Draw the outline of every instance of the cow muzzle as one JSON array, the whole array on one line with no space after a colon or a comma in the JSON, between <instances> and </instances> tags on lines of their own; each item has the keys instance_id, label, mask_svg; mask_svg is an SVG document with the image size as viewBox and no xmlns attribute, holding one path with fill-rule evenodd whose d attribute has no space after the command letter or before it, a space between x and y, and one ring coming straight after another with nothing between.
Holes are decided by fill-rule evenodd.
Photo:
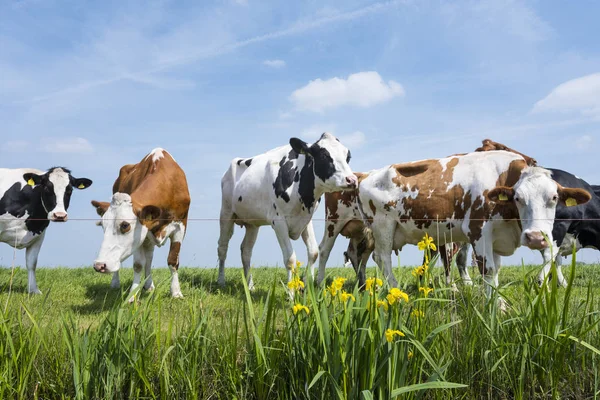
<instances>
[{"instance_id":1,"label":"cow muzzle","mask_svg":"<svg viewBox=\"0 0 600 400\"><path fill-rule=\"evenodd\" d=\"M102 273L106 273L107 271L107 264L103 262L95 262L93 266L96 271Z\"/></svg>"},{"instance_id":2,"label":"cow muzzle","mask_svg":"<svg viewBox=\"0 0 600 400\"><path fill-rule=\"evenodd\" d=\"M348 185L348 187L352 188L356 188L358 184L358 180L356 176L354 175L350 175L346 177L345 180Z\"/></svg>"},{"instance_id":3,"label":"cow muzzle","mask_svg":"<svg viewBox=\"0 0 600 400\"><path fill-rule=\"evenodd\" d=\"M531 249L536 250L542 250L548 248L548 243L544 236L541 232L526 232L524 235L524 242L523 244Z\"/></svg>"},{"instance_id":4,"label":"cow muzzle","mask_svg":"<svg viewBox=\"0 0 600 400\"><path fill-rule=\"evenodd\" d=\"M66 212L54 212L53 214L52 212L52 216L51 220L54 222L66 222L68 218L68 216Z\"/></svg>"}]
</instances>

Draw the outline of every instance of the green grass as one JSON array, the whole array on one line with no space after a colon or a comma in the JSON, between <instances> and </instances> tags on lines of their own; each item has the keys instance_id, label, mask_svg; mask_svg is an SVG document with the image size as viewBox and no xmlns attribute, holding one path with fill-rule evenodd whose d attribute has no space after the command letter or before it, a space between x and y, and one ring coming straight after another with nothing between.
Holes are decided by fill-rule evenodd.
<instances>
[{"instance_id":1,"label":"green grass","mask_svg":"<svg viewBox=\"0 0 600 400\"><path fill-rule=\"evenodd\" d=\"M121 270L122 291L109 288L110 276L98 274L91 267L78 269L37 269L38 285L45 294L31 297L26 293L27 275L25 268L16 270L9 293L10 269L0 269L0 398L323 398L416 398L463 399L600 398L600 302L597 295L600 284L600 266L564 266L565 277L573 276L568 289L556 288L552 280L547 291L533 283L539 267L503 267L500 274L501 292L511 306L507 313L501 313L494 302L486 302L479 273L474 271L475 287L461 287L457 294L440 284L442 270L435 267L428 278L436 291L425 300L409 268L395 268L395 274L411 301L378 309L368 293L360 293L355 286L354 270L347 268L328 268L328 285L334 277L347 277L343 288L354 295L357 300L343 303L309 282L305 291L292 303L285 291L286 272L281 268L253 268L256 291L246 292L240 269L226 269L227 287L216 286L217 270L180 268L180 280L185 299L171 300L169 293L170 271L156 268L153 275L157 288L152 294L141 292L135 305L124 302L132 277L131 269ZM388 343L384 336L385 329L398 329L406 335ZM290 312L295 302L309 306L310 314ZM410 316L416 308L425 314L421 319ZM384 288L373 296L384 299L388 289ZM375 268L367 269L368 277L377 275Z\"/></svg>"}]
</instances>

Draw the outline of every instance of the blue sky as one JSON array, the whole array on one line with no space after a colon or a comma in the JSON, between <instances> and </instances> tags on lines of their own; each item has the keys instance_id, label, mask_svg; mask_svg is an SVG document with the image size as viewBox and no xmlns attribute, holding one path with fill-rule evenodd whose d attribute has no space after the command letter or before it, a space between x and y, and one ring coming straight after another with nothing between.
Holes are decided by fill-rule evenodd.
<instances>
[{"instance_id":1,"label":"blue sky","mask_svg":"<svg viewBox=\"0 0 600 400\"><path fill-rule=\"evenodd\" d=\"M333 132L353 151L352 168L358 171L378 168L390 163L443 156L473 150L486 137L505 143L537 159L544 166L565 169L593 183L600 183L597 156L600 146L600 51L598 46L600 3L593 1L565 2L553 1L307 1L281 2L248 0L135 2L131 1L101 1L7 0L0 2L0 163L4 168L68 166L76 176L94 179L91 189L73 194L69 218L96 218L90 200L108 200L120 165L136 162L156 146L169 150L187 173L192 199L190 217L215 220L190 223L180 260L183 266L215 267L221 177L233 157L249 157L288 142L293 135L312 140L325 130ZM40 266L89 266L98 251L103 233L92 221L74 221L50 226L39 260ZM253 265L282 265L281 254L272 230L262 228L253 256ZM239 266L242 230L237 228L229 248L228 266ZM503 263L540 262L539 254L522 248ZM340 265L347 241L342 238L333 250L330 265ZM415 247L403 250L401 263L414 265L421 259ZM0 265L11 266L14 249L0 245ZM580 253L586 261L600 261L599 253L588 249ZM154 265L165 266L165 248L156 251ZM301 240L294 245L301 261L306 259ZM315 222L319 242L323 233L323 222ZM17 252L16 264L24 264L24 252ZM325 211L320 207L315 216L322 219Z\"/></svg>"}]
</instances>

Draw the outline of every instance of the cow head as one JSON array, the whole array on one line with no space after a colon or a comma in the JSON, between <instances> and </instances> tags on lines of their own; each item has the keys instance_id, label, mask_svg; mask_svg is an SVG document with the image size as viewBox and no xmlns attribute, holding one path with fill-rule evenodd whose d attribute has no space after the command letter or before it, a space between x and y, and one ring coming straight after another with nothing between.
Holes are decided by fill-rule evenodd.
<instances>
[{"instance_id":1,"label":"cow head","mask_svg":"<svg viewBox=\"0 0 600 400\"><path fill-rule=\"evenodd\" d=\"M337 191L350 188L355 188L358 182L357 178L353 173L348 164L351 157L350 151L336 138L331 133L323 133L319 140L311 145L297 138L290 138L290 144L297 153L310 157L313 161L313 169L316 179L316 184L322 187L326 192Z\"/></svg>"},{"instance_id":2,"label":"cow head","mask_svg":"<svg viewBox=\"0 0 600 400\"><path fill-rule=\"evenodd\" d=\"M104 236L98 256L94 263L94 269L99 272L115 272L119 270L122 262L139 249L146 239L149 231L160 223L161 209L153 205L139 206L133 202L130 195L118 192L113 195L111 203L92 201L92 205L96 208L97 213L102 216L101 225L104 231Z\"/></svg>"},{"instance_id":3,"label":"cow head","mask_svg":"<svg viewBox=\"0 0 600 400\"><path fill-rule=\"evenodd\" d=\"M519 179L513 187L498 186L488 193L489 200L501 204L513 204L517 207L522 226L521 245L538 250L547 248L549 244L544 238L544 234L552 242L552 231L554 222L556 207L559 202L567 206L573 206L586 203L591 199L591 195L584 189L564 188L552 179L550 171L539 167L528 167L523 170Z\"/></svg>"},{"instance_id":4,"label":"cow head","mask_svg":"<svg viewBox=\"0 0 600 400\"><path fill-rule=\"evenodd\" d=\"M80 189L85 189L92 185L92 180L85 178L75 178L71 175L71 171L65 168L59 167L50 168L45 174L27 173L23 175L23 180L35 190L39 190L42 205L47 215L48 220L56 222L66 222L68 217L67 212L70 203L70 199L74 188Z\"/></svg>"}]
</instances>

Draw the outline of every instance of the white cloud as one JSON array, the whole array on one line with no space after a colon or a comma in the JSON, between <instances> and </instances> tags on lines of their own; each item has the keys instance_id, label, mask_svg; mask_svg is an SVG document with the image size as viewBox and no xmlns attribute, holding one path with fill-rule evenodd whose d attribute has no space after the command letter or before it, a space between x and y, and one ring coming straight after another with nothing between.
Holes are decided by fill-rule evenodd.
<instances>
[{"instance_id":1,"label":"white cloud","mask_svg":"<svg viewBox=\"0 0 600 400\"><path fill-rule=\"evenodd\" d=\"M593 116L600 116L600 73L596 73L565 82L555 88L544 98L535 103L532 112L539 112L556 111L563 112L579 112L584 115Z\"/></svg>"},{"instance_id":2,"label":"white cloud","mask_svg":"<svg viewBox=\"0 0 600 400\"><path fill-rule=\"evenodd\" d=\"M273 68L278 69L283 67L287 64L286 63L284 60L276 59L273 60L267 60L263 61L263 65Z\"/></svg>"},{"instance_id":3,"label":"white cloud","mask_svg":"<svg viewBox=\"0 0 600 400\"><path fill-rule=\"evenodd\" d=\"M290 99L298 109L316 112L322 112L326 110L348 105L365 108L388 101L395 97L404 95L405 91L399 83L391 80L387 83L383 81L382 77L375 71L366 71L349 75L347 79L334 77L328 80L317 79L309 82L306 86L296 90L291 94Z\"/></svg>"},{"instance_id":4,"label":"white cloud","mask_svg":"<svg viewBox=\"0 0 600 400\"><path fill-rule=\"evenodd\" d=\"M92 145L86 139L78 137L72 137L70 138L48 138L42 140L42 147L45 152L52 153L91 153L93 149Z\"/></svg>"},{"instance_id":5,"label":"white cloud","mask_svg":"<svg viewBox=\"0 0 600 400\"><path fill-rule=\"evenodd\" d=\"M11 140L13 141L8 141L3 144L2 146L2 150L6 152L18 152L25 151L29 146L29 142L22 140Z\"/></svg>"},{"instance_id":6,"label":"white cloud","mask_svg":"<svg viewBox=\"0 0 600 400\"><path fill-rule=\"evenodd\" d=\"M588 135L584 135L576 139L575 143L576 147L580 150L588 150L591 144L592 146L593 140L592 136Z\"/></svg>"}]
</instances>

